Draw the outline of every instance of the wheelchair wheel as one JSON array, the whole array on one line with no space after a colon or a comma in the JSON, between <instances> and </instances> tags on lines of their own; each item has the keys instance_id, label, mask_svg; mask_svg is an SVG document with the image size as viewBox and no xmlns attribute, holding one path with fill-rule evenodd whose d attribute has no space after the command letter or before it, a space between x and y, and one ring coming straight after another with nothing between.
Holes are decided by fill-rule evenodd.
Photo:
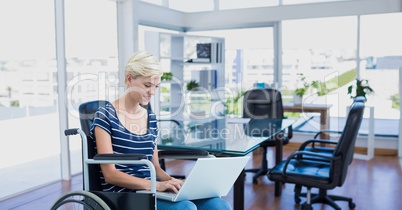
<instances>
[{"instance_id":1,"label":"wheelchair wheel","mask_svg":"<svg viewBox=\"0 0 402 210\"><path fill-rule=\"evenodd\" d=\"M96 195L90 192L84 191L73 191L62 196L55 202L51 208L51 210L61 210L65 209L72 210L110 210L109 206L101 199Z\"/></svg>"}]
</instances>

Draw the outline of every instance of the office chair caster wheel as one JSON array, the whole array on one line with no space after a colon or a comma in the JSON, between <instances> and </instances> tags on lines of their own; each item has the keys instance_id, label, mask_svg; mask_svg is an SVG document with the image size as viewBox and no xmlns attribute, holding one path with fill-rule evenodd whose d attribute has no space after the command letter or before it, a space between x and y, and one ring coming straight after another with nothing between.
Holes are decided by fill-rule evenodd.
<instances>
[{"instance_id":1,"label":"office chair caster wheel","mask_svg":"<svg viewBox=\"0 0 402 210\"><path fill-rule=\"evenodd\" d=\"M296 197L295 195L294 200L296 204L300 204L301 200L297 195Z\"/></svg>"},{"instance_id":2,"label":"office chair caster wheel","mask_svg":"<svg viewBox=\"0 0 402 210\"><path fill-rule=\"evenodd\" d=\"M51 208L51 210L73 209L83 209L104 210L111 210L107 204L100 198L96 195L90 192L84 191L73 191L62 196L55 202Z\"/></svg>"},{"instance_id":3,"label":"office chair caster wheel","mask_svg":"<svg viewBox=\"0 0 402 210\"><path fill-rule=\"evenodd\" d=\"M253 184L258 184L258 180L255 178L253 178L253 182L252 180Z\"/></svg>"},{"instance_id":4,"label":"office chair caster wheel","mask_svg":"<svg viewBox=\"0 0 402 210\"><path fill-rule=\"evenodd\" d=\"M356 205L355 203L351 202L349 202L349 208L351 209L355 209Z\"/></svg>"},{"instance_id":5,"label":"office chair caster wheel","mask_svg":"<svg viewBox=\"0 0 402 210\"><path fill-rule=\"evenodd\" d=\"M301 210L313 210L312 205L311 207L311 203L310 205L306 203L304 203L303 205L302 203Z\"/></svg>"}]
</instances>

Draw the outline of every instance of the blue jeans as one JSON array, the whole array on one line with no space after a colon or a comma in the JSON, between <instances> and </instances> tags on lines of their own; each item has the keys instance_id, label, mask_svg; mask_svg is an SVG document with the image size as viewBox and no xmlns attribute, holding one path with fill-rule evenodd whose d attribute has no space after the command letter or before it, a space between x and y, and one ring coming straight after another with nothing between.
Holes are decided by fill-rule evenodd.
<instances>
[{"instance_id":1,"label":"blue jeans","mask_svg":"<svg viewBox=\"0 0 402 210\"><path fill-rule=\"evenodd\" d=\"M216 197L214 198L191 200L192 201L186 200L177 202L173 202L157 199L157 210L230 210L232 209L229 203L221 198Z\"/></svg>"}]
</instances>

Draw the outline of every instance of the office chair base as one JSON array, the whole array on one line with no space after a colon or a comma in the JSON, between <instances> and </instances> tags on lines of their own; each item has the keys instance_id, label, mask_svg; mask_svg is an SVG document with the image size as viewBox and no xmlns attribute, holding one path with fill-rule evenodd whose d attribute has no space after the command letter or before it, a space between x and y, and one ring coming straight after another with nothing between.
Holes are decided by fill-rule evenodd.
<instances>
[{"instance_id":1,"label":"office chair base","mask_svg":"<svg viewBox=\"0 0 402 210\"><path fill-rule=\"evenodd\" d=\"M245 172L248 173L248 172L255 173L255 174L253 177L253 184L258 184L258 177L262 176L266 176L269 170L268 168L267 153L267 147L263 146L262 149L262 162L260 167L258 168L250 169L246 169Z\"/></svg>"},{"instance_id":2,"label":"office chair base","mask_svg":"<svg viewBox=\"0 0 402 210\"><path fill-rule=\"evenodd\" d=\"M334 202L337 201L347 201L348 203L349 209L354 209L356 206L352 199L352 198L334 195L327 195L327 194L326 190L322 190L320 189L318 194L316 193L310 193L311 198L309 202L306 201L306 202L302 204L302 209L308 210L310 208L305 206L310 206L311 208L311 204L318 203L326 204L331 206L332 207L337 210L341 210L341 208ZM294 198L296 203L300 203L301 201L300 197L307 197L307 193L300 193L299 188L301 191L301 187L296 186L295 189L295 196Z\"/></svg>"},{"instance_id":3,"label":"office chair base","mask_svg":"<svg viewBox=\"0 0 402 210\"><path fill-rule=\"evenodd\" d=\"M261 176L266 176L267 172L268 174L268 169L264 169L262 166L261 168L255 169L247 169L245 170L246 174L248 172L255 173L255 175L253 177L253 184L258 184L258 180L257 179Z\"/></svg>"}]
</instances>

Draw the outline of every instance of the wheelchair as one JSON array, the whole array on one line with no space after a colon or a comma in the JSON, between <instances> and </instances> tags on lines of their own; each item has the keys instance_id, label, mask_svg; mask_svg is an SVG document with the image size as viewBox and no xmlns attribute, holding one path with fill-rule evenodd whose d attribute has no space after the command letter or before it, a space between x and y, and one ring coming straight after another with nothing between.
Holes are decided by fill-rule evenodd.
<instances>
[{"instance_id":1,"label":"wheelchair","mask_svg":"<svg viewBox=\"0 0 402 210\"><path fill-rule=\"evenodd\" d=\"M147 160L146 156L138 154L110 154L94 155L94 147L89 146L91 140L88 141L86 134L78 128L64 130L66 136L79 134L81 136L83 155L83 185L84 190L74 191L68 193L58 198L51 208L51 210L71 209L94 210L122 210L128 209L151 210L156 210L156 174L155 169L151 161ZM151 173L151 193L118 192L103 192L101 187L100 172L100 168L99 164L144 164L149 166Z\"/></svg>"},{"instance_id":2,"label":"wheelchair","mask_svg":"<svg viewBox=\"0 0 402 210\"><path fill-rule=\"evenodd\" d=\"M93 122L94 115L100 106L105 106L109 101L99 100L82 103L79 107L79 113L81 129L77 128L64 130L66 136L79 134L81 136L82 144L83 171L84 181L84 190L72 192L60 197L54 204L51 210L62 209L111 209L115 210L124 209L130 209L151 210L156 209L156 173L152 162L148 161L146 156L138 154L96 154L95 147L95 143L89 138L90 132L90 127ZM99 164L145 164L149 166L151 171L151 194L144 193L122 192L118 193L114 192L103 192L101 185ZM185 159L196 159L200 157L211 157L208 152L201 150L166 150L164 151L159 151L159 156L162 168L164 168L164 158ZM172 122L178 126L181 126L180 123L174 120L160 120ZM68 206L78 207L76 208L69 208ZM146 109L152 109L149 105Z\"/></svg>"}]
</instances>

